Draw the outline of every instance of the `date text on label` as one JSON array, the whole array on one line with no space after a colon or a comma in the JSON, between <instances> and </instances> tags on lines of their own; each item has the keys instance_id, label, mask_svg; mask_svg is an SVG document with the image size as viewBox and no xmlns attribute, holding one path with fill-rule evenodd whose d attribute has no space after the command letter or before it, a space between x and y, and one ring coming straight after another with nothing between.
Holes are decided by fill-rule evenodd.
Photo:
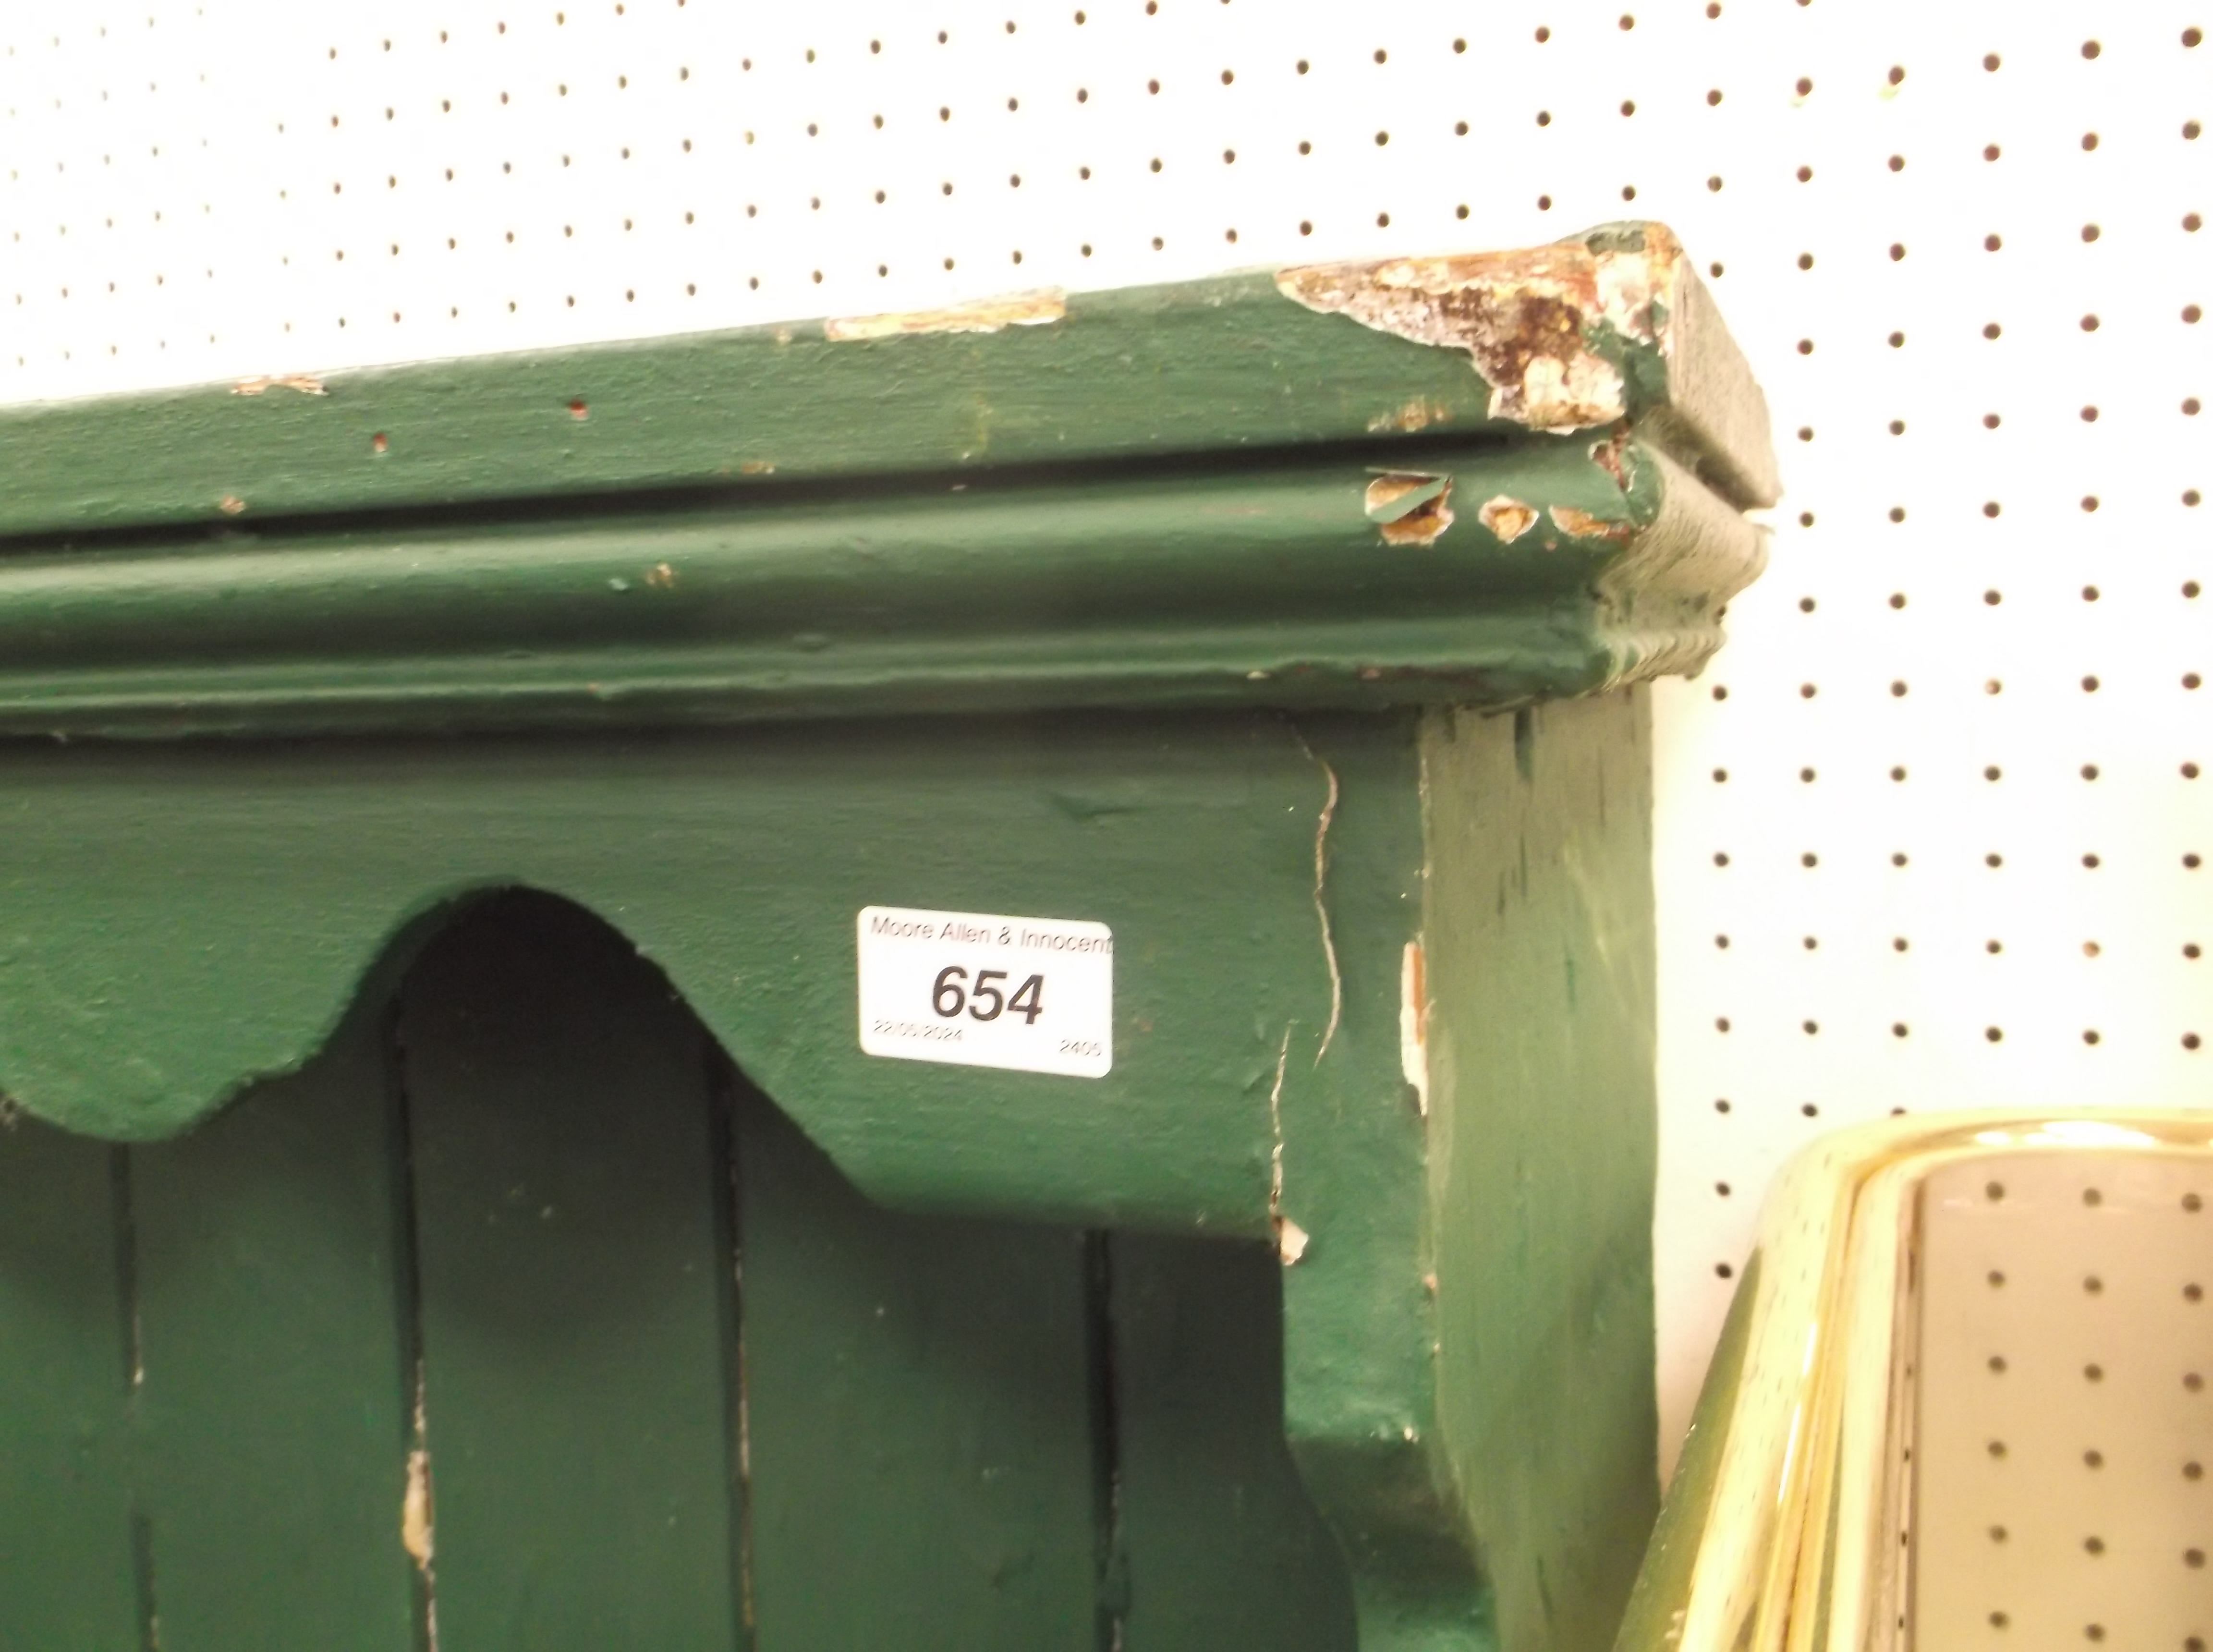
<instances>
[{"instance_id":1,"label":"date text on label","mask_svg":"<svg viewBox=\"0 0 2213 1652\"><path fill-rule=\"evenodd\" d=\"M1112 1067L1113 936L1107 926L1094 922L869 905L857 918L859 1035L863 1052L875 1056L1090 1077L1106 1076Z\"/></svg>"}]
</instances>

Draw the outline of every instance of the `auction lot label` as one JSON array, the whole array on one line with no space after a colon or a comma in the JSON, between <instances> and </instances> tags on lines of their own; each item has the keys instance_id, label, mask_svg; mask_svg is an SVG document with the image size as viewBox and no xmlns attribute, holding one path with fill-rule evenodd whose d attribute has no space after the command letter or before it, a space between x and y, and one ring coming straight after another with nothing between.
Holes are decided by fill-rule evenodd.
<instances>
[{"instance_id":1,"label":"auction lot label","mask_svg":"<svg viewBox=\"0 0 2213 1652\"><path fill-rule=\"evenodd\" d=\"M1094 922L870 905L857 918L859 1035L862 1051L873 1056L1089 1077L1105 1076L1112 1068L1113 936L1107 926Z\"/></svg>"}]
</instances>

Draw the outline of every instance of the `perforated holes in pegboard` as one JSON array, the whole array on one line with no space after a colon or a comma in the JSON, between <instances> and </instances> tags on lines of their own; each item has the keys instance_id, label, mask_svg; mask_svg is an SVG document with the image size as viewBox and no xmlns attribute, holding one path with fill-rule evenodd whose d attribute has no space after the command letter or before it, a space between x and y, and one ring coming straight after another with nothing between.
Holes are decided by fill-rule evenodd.
<instances>
[{"instance_id":1,"label":"perforated holes in pegboard","mask_svg":"<svg viewBox=\"0 0 2213 1652\"><path fill-rule=\"evenodd\" d=\"M2076 1157L2051 1153L1970 1160L1936 1171L1924 1188L1922 1212L1923 1309L1913 1543L1916 1644L1944 1647L1989 1644L1996 1630L2021 1644L2191 1647L2213 1635L2213 1492L2204 1467L2213 1457L2213 1307L2204 1300L2213 1264L2205 1203L2213 1192L2202 1160L2175 1157Z\"/></svg>"},{"instance_id":2,"label":"perforated holes in pegboard","mask_svg":"<svg viewBox=\"0 0 2213 1652\"><path fill-rule=\"evenodd\" d=\"M1662 1349L1669 1437L1682 1423L1751 1226L1748 1201L1778 1155L1812 1131L1895 1110L1974 1105L2204 1104L2213 1094L2199 1045L2207 1031L2204 756L2202 460L2192 406L2205 384L2205 243L2195 223L2207 169L2189 125L2205 82L2180 13L2105 20L2094 58L2076 21L2043 14L1828 17L1822 49L1769 70L1793 76L1761 214L1719 227L1729 314L1756 344L1789 466L1773 570L1732 613L1732 643L1704 682L1661 690L1663 1056Z\"/></svg>"}]
</instances>

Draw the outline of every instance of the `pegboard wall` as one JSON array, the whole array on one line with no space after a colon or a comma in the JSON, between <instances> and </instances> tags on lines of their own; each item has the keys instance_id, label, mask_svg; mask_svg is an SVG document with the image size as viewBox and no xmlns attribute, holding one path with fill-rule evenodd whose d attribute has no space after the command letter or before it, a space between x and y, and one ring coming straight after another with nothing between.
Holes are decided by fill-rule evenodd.
<instances>
[{"instance_id":1,"label":"pegboard wall","mask_svg":"<svg viewBox=\"0 0 2213 1652\"><path fill-rule=\"evenodd\" d=\"M1703 680L1658 691L1662 1155L1658 1231L1663 1435L1671 1460L1772 1166L1813 1132L1888 1111L2000 1103L2213 1105L2213 869L2208 550L2209 247L2213 58L2201 2L2020 5L1865 0L1532 0L1325 7L1266 0L966 0L777 7L713 0L392 0L374 8L20 0L0 14L0 399L16 401L942 303L1023 287L1112 287L1290 261L1527 244L1625 215L1667 221L1692 249L1770 394L1786 466L1771 570L1729 616L1734 641Z\"/></svg>"},{"instance_id":2,"label":"pegboard wall","mask_svg":"<svg viewBox=\"0 0 2213 1652\"><path fill-rule=\"evenodd\" d=\"M2201 1651L2213 1607L2203 1465L2213 1449L2205 1373L2213 1364L2213 1324L2204 1308L2209 1161L2203 1155L2070 1153L1978 1154L1932 1167L1922 1190L1917 1362L1907 1553L1914 1635L1891 1642L1873 1625L1869 1646L1960 1648L1987 1644L1994 1629L2034 1646L2112 1645Z\"/></svg>"}]
</instances>

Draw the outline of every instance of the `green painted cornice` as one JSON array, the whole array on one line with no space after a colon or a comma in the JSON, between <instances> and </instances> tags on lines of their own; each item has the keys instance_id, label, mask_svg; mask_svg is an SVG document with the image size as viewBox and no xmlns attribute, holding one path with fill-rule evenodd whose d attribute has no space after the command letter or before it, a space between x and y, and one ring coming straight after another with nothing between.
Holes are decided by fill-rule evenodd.
<instances>
[{"instance_id":1,"label":"green painted cornice","mask_svg":"<svg viewBox=\"0 0 2213 1652\"><path fill-rule=\"evenodd\" d=\"M1678 457L1738 504L1771 503L1776 487L1764 403L1680 246L1660 227L1628 223L1530 251L1248 272L1173 285L1068 296L1049 291L936 312L787 324L614 345L281 378L0 411L0 536L687 487L1309 446L1415 433L1506 436L1650 421Z\"/></svg>"},{"instance_id":2,"label":"green painted cornice","mask_svg":"<svg viewBox=\"0 0 2213 1652\"><path fill-rule=\"evenodd\" d=\"M1657 226L1621 225L1527 252L1318 266L1074 297L1038 293L959 308L0 411L0 734L135 736L432 730L1107 706L1505 704L1577 694L1696 666L1719 643L1718 608L1759 569L1763 544L1740 509L1775 497L1764 404L1677 244Z\"/></svg>"},{"instance_id":3,"label":"green painted cornice","mask_svg":"<svg viewBox=\"0 0 2213 1652\"><path fill-rule=\"evenodd\" d=\"M193 542L25 553L0 560L0 732L134 736L722 721L799 716L1100 705L1260 704L1306 708L1521 702L1583 692L1694 665L1719 643L1715 607L1759 568L1759 533L1668 460L1631 443L1594 461L1582 442L1424 451L1401 457L1420 472L1379 477L1356 456L1186 474L936 484L857 497L834 492L621 515L338 532L232 533ZM1396 521L1369 499L1409 479L1437 488L1434 499Z\"/></svg>"}]
</instances>

